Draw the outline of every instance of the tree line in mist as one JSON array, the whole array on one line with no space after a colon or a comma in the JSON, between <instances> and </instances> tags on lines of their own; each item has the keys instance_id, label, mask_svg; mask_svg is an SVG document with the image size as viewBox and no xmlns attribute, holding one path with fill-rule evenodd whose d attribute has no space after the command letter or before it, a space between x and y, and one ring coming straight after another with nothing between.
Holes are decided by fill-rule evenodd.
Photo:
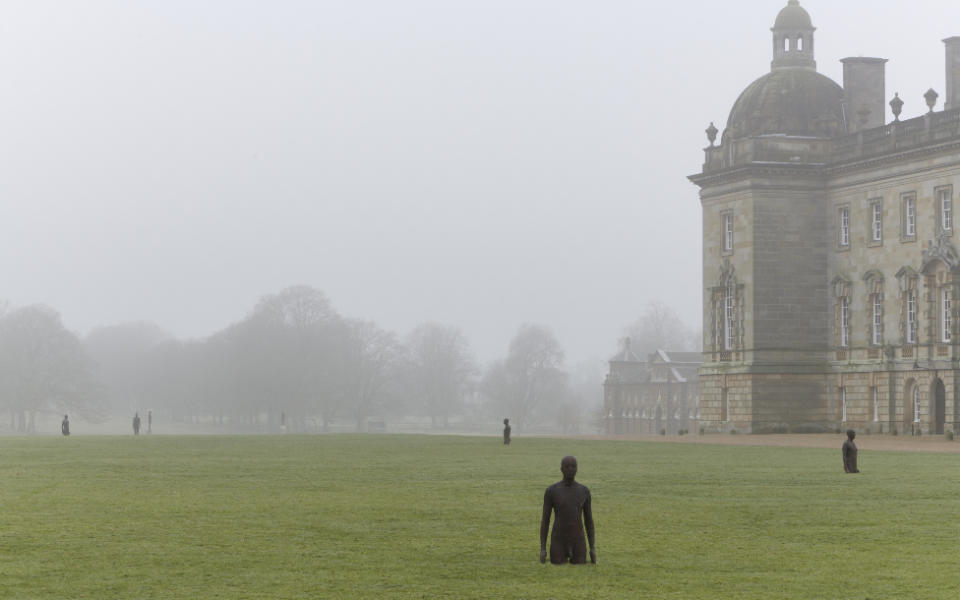
<instances>
[{"instance_id":1,"label":"tree line in mist","mask_svg":"<svg viewBox=\"0 0 960 600\"><path fill-rule=\"evenodd\" d=\"M436 323L424 323L402 337L367 320L346 318L338 314L322 290L296 285L262 298L245 318L201 340L177 340L151 323L130 323L93 329L83 340L66 328L55 310L39 304L8 310L0 318L0 412L9 414L11 431L35 432L37 415L66 413L94 423L110 415L149 410L175 420L208 422L232 427L260 429L282 423L289 431L326 431L335 423L365 430L368 421L403 416L421 417L435 427L485 423L509 417L518 431L539 427L576 431L600 401L603 364L565 370L563 349L549 328L523 324L511 339L505 355L481 369L466 337L458 328ZM644 352L657 348L690 349L694 338L667 307L654 303L627 332L635 338L634 349Z\"/></svg>"}]
</instances>

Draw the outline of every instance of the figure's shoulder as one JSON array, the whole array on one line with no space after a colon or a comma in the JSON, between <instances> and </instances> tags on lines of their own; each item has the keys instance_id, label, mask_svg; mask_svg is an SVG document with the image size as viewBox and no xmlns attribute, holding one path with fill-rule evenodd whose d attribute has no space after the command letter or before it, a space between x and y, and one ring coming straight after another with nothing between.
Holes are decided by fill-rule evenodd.
<instances>
[{"instance_id":1,"label":"figure's shoulder","mask_svg":"<svg viewBox=\"0 0 960 600\"><path fill-rule=\"evenodd\" d=\"M587 486L582 484L578 482L577 485L578 485L581 492L588 496L590 495L590 490Z\"/></svg>"}]
</instances>

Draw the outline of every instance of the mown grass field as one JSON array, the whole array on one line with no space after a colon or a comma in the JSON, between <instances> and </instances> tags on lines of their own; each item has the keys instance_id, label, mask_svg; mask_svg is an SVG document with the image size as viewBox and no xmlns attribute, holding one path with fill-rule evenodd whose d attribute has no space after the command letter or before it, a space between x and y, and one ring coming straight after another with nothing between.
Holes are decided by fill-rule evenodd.
<instances>
[{"instance_id":1,"label":"mown grass field","mask_svg":"<svg viewBox=\"0 0 960 600\"><path fill-rule=\"evenodd\" d=\"M960 597L960 455L861 451L864 473L843 475L839 449L761 448L704 445L516 438L509 448L493 437L335 435L331 436L188 436L0 438L0 598L233 598L448 598L911 599ZM556 567L538 563L538 528L543 489L560 478L559 461L567 453L579 457L581 481L592 489L597 530L598 565Z\"/></svg>"}]
</instances>

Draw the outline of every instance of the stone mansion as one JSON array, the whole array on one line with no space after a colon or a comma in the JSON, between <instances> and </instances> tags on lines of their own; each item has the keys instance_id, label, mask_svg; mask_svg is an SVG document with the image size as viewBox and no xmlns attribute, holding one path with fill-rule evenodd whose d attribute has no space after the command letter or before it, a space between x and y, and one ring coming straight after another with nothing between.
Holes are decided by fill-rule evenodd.
<instances>
[{"instance_id":1,"label":"stone mansion","mask_svg":"<svg viewBox=\"0 0 960 600\"><path fill-rule=\"evenodd\" d=\"M702 172L689 177L700 189L703 222L703 352L699 378L699 427L707 431L825 431L853 427L859 431L937 434L960 427L960 276L959 232L953 202L960 187L960 37L946 38L946 82L941 111L932 88L924 96L929 112L917 118L899 120L902 100L885 92L885 58L843 58L843 86L816 71L814 29L809 13L795 0L789 0L772 25L772 69L747 87L733 105L722 133L711 124ZM893 121L885 120L887 104L892 109Z\"/></svg>"}]
</instances>

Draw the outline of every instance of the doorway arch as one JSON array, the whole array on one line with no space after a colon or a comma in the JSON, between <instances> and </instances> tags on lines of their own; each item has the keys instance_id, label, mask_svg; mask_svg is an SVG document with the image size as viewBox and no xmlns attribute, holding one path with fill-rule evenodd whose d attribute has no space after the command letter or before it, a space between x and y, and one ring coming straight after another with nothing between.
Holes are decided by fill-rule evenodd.
<instances>
[{"instance_id":1,"label":"doorway arch","mask_svg":"<svg viewBox=\"0 0 960 600\"><path fill-rule=\"evenodd\" d=\"M933 394L934 398L932 409L932 423L935 434L943 434L945 423L945 387L943 381L937 378L934 384Z\"/></svg>"},{"instance_id":2,"label":"doorway arch","mask_svg":"<svg viewBox=\"0 0 960 600\"><path fill-rule=\"evenodd\" d=\"M903 400L897 410L903 433L909 433L913 431L914 427L914 413L918 411L920 383L911 377L904 387ZM894 421L893 416L890 421Z\"/></svg>"}]
</instances>

